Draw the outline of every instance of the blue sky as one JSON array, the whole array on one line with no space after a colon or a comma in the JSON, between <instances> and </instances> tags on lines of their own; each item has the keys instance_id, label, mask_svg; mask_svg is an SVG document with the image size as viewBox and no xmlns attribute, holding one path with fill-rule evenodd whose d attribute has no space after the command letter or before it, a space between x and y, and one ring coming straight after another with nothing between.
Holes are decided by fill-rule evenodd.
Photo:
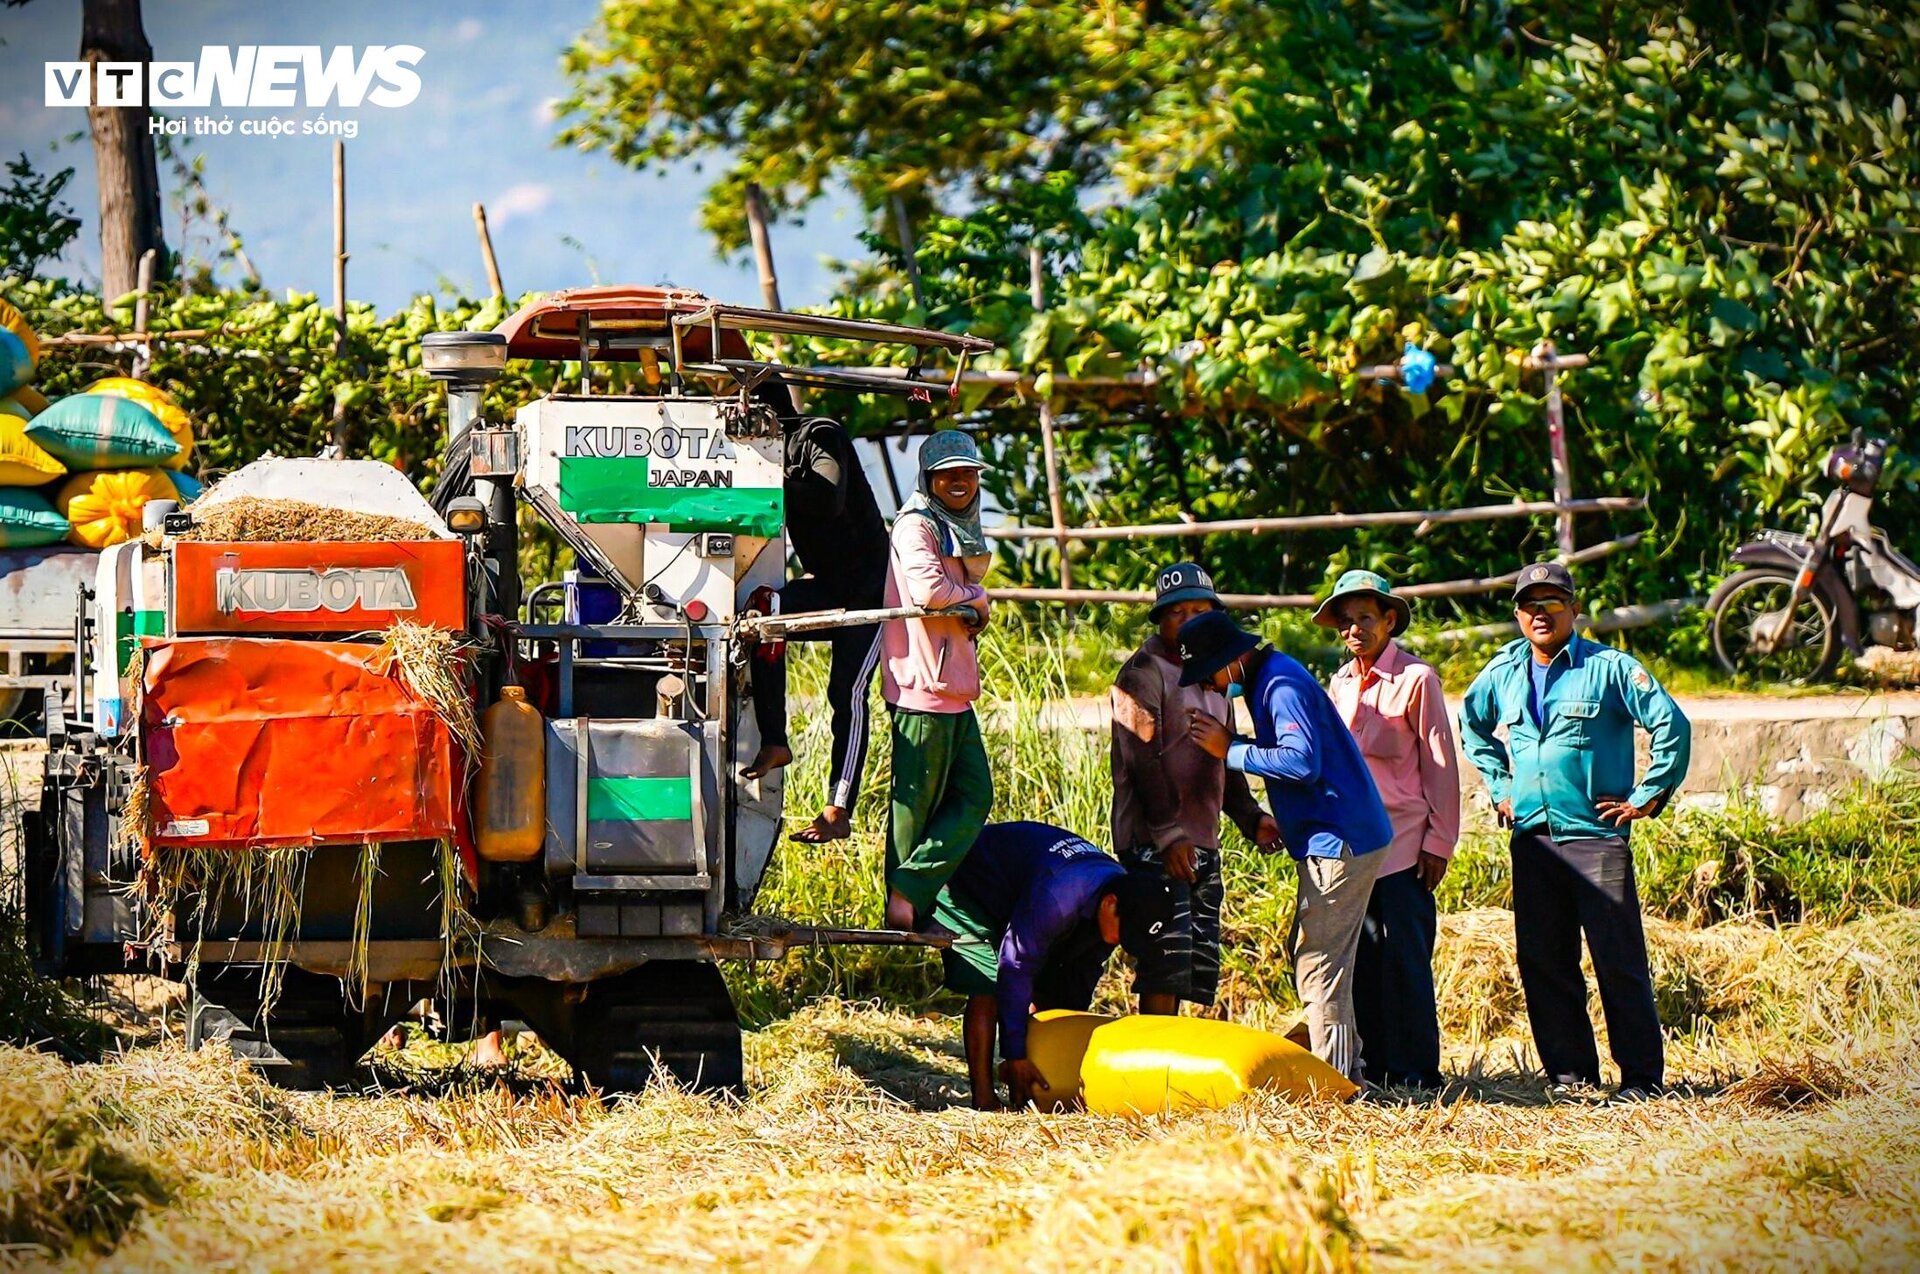
<instances>
[{"instance_id":1,"label":"blue sky","mask_svg":"<svg viewBox=\"0 0 1920 1274\"><path fill-rule=\"evenodd\" d=\"M675 282L730 300L758 303L757 275L748 253L723 262L698 224L697 208L708 177L689 164L664 177L620 168L603 157L557 147L550 103L565 92L558 55L597 13L598 0L553 0L539 5L492 0L458 6L405 0L333 0L267 5L248 0L145 0L145 28L158 60L196 61L202 44L418 45L421 95L406 108L345 111L360 127L347 149L349 295L388 310L447 283L471 295L487 288L470 216L473 201L484 201L508 292L606 282ZM204 156L206 186L227 210L267 288L331 292L331 142L324 137L194 139L186 154ZM25 8L0 8L0 152L10 159L24 150L38 167L74 167L68 199L85 224L65 272L97 278L98 236L93 162L83 110L43 105L44 62L76 58L80 25L79 0L33 0ZM858 210L844 197L817 204L803 224L777 224L774 242L785 304L803 305L826 300L832 280L823 259L860 256ZM302 115L316 112L230 111L216 106L193 114ZM169 244L180 244L179 217L169 197ZM208 256L205 235L189 246Z\"/></svg>"}]
</instances>

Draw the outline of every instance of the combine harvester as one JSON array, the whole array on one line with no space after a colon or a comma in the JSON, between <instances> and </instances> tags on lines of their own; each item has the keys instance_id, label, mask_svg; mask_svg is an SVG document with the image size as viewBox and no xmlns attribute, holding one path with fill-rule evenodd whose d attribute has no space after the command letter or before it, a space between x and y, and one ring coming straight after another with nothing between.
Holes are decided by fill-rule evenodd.
<instances>
[{"instance_id":1,"label":"combine harvester","mask_svg":"<svg viewBox=\"0 0 1920 1274\"><path fill-rule=\"evenodd\" d=\"M740 1030L717 960L779 958L797 946L837 943L929 944L913 933L805 928L749 914L781 828L782 778L737 779L760 744L744 682L752 640L879 618L881 613L756 616L743 608L754 587L785 580L781 423L757 397L771 380L925 397L937 353L953 376L987 341L934 331L725 306L677 289L594 288L552 294L490 332L429 335L421 361L449 391L449 476L431 504L392 467L367 460L263 459L233 473L185 511L149 504L147 537L106 551L79 609L76 701L49 705L44 800L26 819L29 911L37 963L49 975L160 969L190 983L189 1044L223 1041L286 1084L346 1082L363 1053L416 1000L439 996L457 1033L491 1017L525 1020L591 1083L612 1091L642 1086L657 1064L698 1088L740 1085ZM752 357L746 334L824 338L910 349L908 372L785 368ZM481 418L481 393L511 358L580 362L580 386L521 406L511 424ZM573 551L578 569L523 591L514 519L523 502ZM590 393L593 362L635 361L644 396ZM235 532L300 506L322 534Z\"/></svg>"}]
</instances>

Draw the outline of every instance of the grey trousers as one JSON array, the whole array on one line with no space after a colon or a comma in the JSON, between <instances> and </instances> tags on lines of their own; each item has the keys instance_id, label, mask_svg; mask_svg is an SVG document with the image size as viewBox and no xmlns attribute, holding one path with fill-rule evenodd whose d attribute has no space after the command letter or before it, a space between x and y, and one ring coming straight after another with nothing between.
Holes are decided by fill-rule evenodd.
<instances>
[{"instance_id":1,"label":"grey trousers","mask_svg":"<svg viewBox=\"0 0 1920 1274\"><path fill-rule=\"evenodd\" d=\"M1362 1047L1354 1006L1355 962L1361 931L1384 850L1356 856L1344 846L1340 858L1310 856L1296 862L1299 884L1291 942L1297 989L1306 1013L1312 1052L1354 1082L1362 1080Z\"/></svg>"}]
</instances>

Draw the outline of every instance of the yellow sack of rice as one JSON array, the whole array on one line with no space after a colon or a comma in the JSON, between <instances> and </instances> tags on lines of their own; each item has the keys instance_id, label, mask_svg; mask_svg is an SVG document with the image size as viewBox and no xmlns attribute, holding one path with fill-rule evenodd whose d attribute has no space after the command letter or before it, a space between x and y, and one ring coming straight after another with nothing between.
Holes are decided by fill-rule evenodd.
<instances>
[{"instance_id":1,"label":"yellow sack of rice","mask_svg":"<svg viewBox=\"0 0 1920 1274\"><path fill-rule=\"evenodd\" d=\"M59 460L27 436L25 411L10 399L0 399L0 487L30 487L42 485L66 474L68 470Z\"/></svg>"},{"instance_id":2,"label":"yellow sack of rice","mask_svg":"<svg viewBox=\"0 0 1920 1274\"><path fill-rule=\"evenodd\" d=\"M162 462L164 468L179 469L185 467L194 447L195 439L191 418L167 392L149 383L126 377L108 377L96 381L81 392L92 394L105 394L123 398L141 405L154 415L180 445L180 453L172 459Z\"/></svg>"},{"instance_id":3,"label":"yellow sack of rice","mask_svg":"<svg viewBox=\"0 0 1920 1274\"><path fill-rule=\"evenodd\" d=\"M177 500L177 490L164 471L157 469L88 472L75 475L61 489L55 504L72 526L67 538L82 547L102 549L137 537L141 531L143 506L152 499Z\"/></svg>"},{"instance_id":4,"label":"yellow sack of rice","mask_svg":"<svg viewBox=\"0 0 1920 1274\"><path fill-rule=\"evenodd\" d=\"M1274 1091L1299 1099L1327 1097L1345 1101L1358 1091L1357 1086L1308 1051L1277 1034L1232 1023L1195 1018L1148 1016L1110 1017L1052 1012L1034 1016L1029 1033L1029 1053L1049 1083L1049 1095L1064 1100L1063 1089L1075 1088L1087 1111L1100 1114L1124 1114L1222 1108L1251 1091Z\"/></svg>"},{"instance_id":5,"label":"yellow sack of rice","mask_svg":"<svg viewBox=\"0 0 1920 1274\"><path fill-rule=\"evenodd\" d=\"M0 300L0 395L9 394L32 379L40 350L39 338L18 310L4 300Z\"/></svg>"}]
</instances>

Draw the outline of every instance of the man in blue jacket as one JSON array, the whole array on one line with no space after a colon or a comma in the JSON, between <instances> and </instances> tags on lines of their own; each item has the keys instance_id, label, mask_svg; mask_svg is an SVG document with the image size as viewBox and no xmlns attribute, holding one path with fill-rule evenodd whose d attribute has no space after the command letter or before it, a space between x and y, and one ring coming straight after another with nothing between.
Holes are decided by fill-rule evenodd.
<instances>
[{"instance_id":1,"label":"man in blue jacket","mask_svg":"<svg viewBox=\"0 0 1920 1274\"><path fill-rule=\"evenodd\" d=\"M1231 700L1245 693L1255 729L1254 740L1235 739L1228 725L1201 711L1190 714L1189 731L1195 742L1230 768L1264 778L1272 814L1300 878L1291 946L1297 988L1306 1012L1312 1052L1346 1076L1360 1082L1362 1049L1354 1009L1354 969L1359 940L1382 850L1392 841L1391 823L1360 749L1325 690L1297 660L1264 646L1222 610L1191 618L1179 631L1183 684L1210 684Z\"/></svg>"},{"instance_id":2,"label":"man in blue jacket","mask_svg":"<svg viewBox=\"0 0 1920 1274\"><path fill-rule=\"evenodd\" d=\"M1048 1080L1026 1055L1029 1013L1046 1009L1087 1010L1114 946L1123 946L1147 973L1158 974L1158 965L1170 959L1175 899L1165 880L1127 871L1117 860L1067 830L1037 822L988 823L934 902L934 922L954 934L953 944L942 953L945 986L968 996L963 1034L973 1106L984 1111L1000 1109L992 1066L996 1028L1012 1105L1022 1108Z\"/></svg>"},{"instance_id":3,"label":"man in blue jacket","mask_svg":"<svg viewBox=\"0 0 1920 1274\"><path fill-rule=\"evenodd\" d=\"M1579 956L1583 931L1594 966L1614 1060L1620 1071L1619 1099L1636 1100L1659 1092L1664 1078L1663 1044L1648 962L1628 836L1632 822L1661 813L1684 778L1690 755L1690 724L1673 699L1632 656L1576 635L1574 580L1560 563L1540 563L1522 569L1515 589L1516 617L1524 637L1505 646L1470 685L1461 711L1462 745L1484 778L1501 822L1511 827L1512 890L1517 959L1535 1045L1551 1085L1560 1090L1600 1084L1599 1065ZM1651 735L1650 767L1636 782L1635 725Z\"/></svg>"}]
</instances>

